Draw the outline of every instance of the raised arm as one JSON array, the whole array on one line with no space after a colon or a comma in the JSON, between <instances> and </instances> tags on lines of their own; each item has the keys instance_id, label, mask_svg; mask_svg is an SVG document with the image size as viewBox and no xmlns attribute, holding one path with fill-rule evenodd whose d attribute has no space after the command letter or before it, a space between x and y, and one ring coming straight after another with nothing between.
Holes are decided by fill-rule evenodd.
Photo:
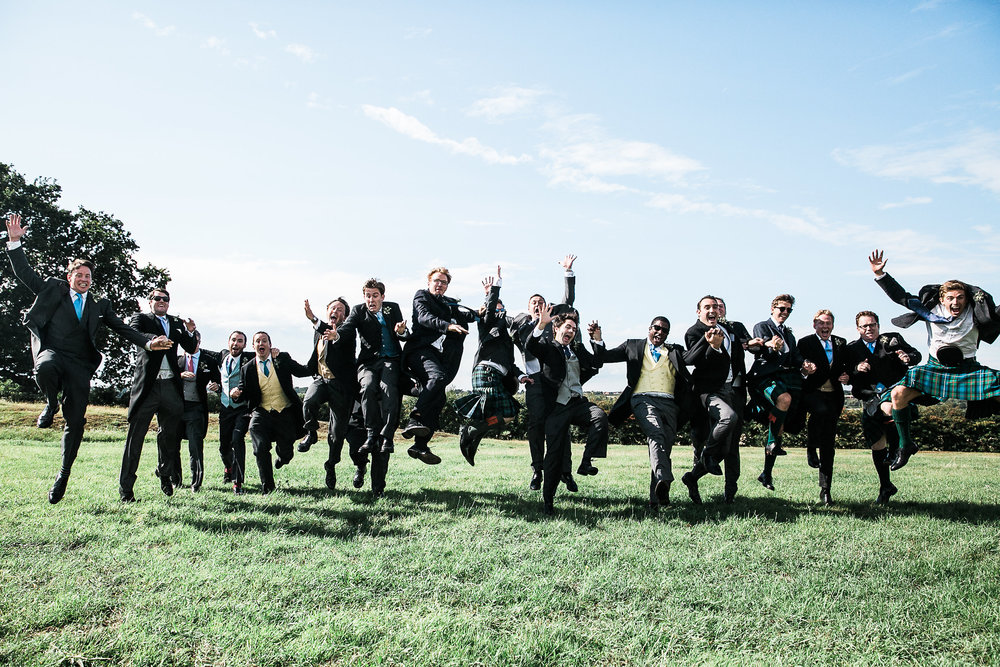
<instances>
[{"instance_id":1,"label":"raised arm","mask_svg":"<svg viewBox=\"0 0 1000 667\"><path fill-rule=\"evenodd\" d=\"M562 303L570 307L574 306L575 298L575 275L573 274L572 267L577 257L571 254L567 254L559 263L564 269L565 276L564 279L564 295Z\"/></svg>"}]
</instances>

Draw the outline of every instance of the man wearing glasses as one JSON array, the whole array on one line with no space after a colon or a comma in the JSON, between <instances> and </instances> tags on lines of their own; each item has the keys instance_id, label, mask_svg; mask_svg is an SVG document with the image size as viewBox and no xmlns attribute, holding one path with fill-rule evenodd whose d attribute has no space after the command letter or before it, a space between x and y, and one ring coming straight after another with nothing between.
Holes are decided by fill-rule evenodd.
<instances>
[{"instance_id":1,"label":"man wearing glasses","mask_svg":"<svg viewBox=\"0 0 1000 667\"><path fill-rule=\"evenodd\" d=\"M815 372L815 364L803 358L797 347L795 338L790 329L784 324L793 310L794 298L791 294L780 294L771 301L771 317L756 324L753 330L754 337L764 341L756 354L756 359L749 372L751 393L766 422L767 432L764 448L765 452L764 467L758 481L769 490L774 490L772 472L776 458L787 453L781 446L781 437L784 425L789 413L796 408L802 393L802 381L804 377Z\"/></svg>"},{"instance_id":2,"label":"man wearing glasses","mask_svg":"<svg viewBox=\"0 0 1000 667\"><path fill-rule=\"evenodd\" d=\"M179 458L176 450L180 446L177 433L183 414L183 384L177 354L158 349L140 348L137 352L127 418L129 423L119 480L119 494L122 502L136 501L133 491L144 441L153 416L158 417L157 444L159 465L157 471L162 492L168 496L174 495L173 480L178 479L180 471L174 469ZM198 347L195 322L168 315L170 296L166 289L158 288L151 291L149 298L150 312L133 315L129 325L141 333L165 337L189 353L194 353Z\"/></svg>"}]
</instances>

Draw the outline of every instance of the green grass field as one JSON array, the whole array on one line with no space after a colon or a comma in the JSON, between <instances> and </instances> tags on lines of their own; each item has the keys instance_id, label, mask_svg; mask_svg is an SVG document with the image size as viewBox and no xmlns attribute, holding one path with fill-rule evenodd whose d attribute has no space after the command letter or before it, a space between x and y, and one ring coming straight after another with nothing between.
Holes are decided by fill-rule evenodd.
<instances>
[{"instance_id":1,"label":"green grass field","mask_svg":"<svg viewBox=\"0 0 1000 667\"><path fill-rule=\"evenodd\" d=\"M740 495L734 505L721 504L722 478L705 478L702 507L692 505L679 481L671 490L672 506L655 515L647 512L648 460L644 448L613 446L597 477L580 478L580 494L559 493L554 520L542 516L540 493L528 491L527 446L519 442L485 442L473 468L463 462L453 436L434 441L445 462L432 468L398 453L391 459L387 496L374 503L368 488L353 490L349 461L338 467L341 491L323 488L324 446L315 447L276 474L280 490L273 495L235 497L222 484L214 429L206 446L206 486L198 495L184 489L166 499L153 476L155 441L149 437L136 489L138 504L122 505L116 498L123 439L123 411L92 406L88 432L65 499L54 507L45 499L59 460L59 431L32 428L39 405L0 404L0 665L362 665L901 664L997 664L1000 660L1000 455L920 453L892 479L901 490L887 509L873 507L877 483L868 451L838 451L831 508L819 507L815 475L799 449L777 462L773 494L756 483L762 450L744 447ZM676 477L690 461L689 449L673 454Z\"/></svg>"}]
</instances>

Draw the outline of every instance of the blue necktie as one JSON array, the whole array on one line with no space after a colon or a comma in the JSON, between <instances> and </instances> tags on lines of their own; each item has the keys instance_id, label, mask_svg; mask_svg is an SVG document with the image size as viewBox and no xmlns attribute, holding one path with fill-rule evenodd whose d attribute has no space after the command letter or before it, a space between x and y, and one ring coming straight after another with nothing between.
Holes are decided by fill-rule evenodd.
<instances>
[{"instance_id":1,"label":"blue necktie","mask_svg":"<svg viewBox=\"0 0 1000 667\"><path fill-rule=\"evenodd\" d=\"M650 344L650 351L655 363L658 362L660 358L661 354L657 348Z\"/></svg>"},{"instance_id":2,"label":"blue necktie","mask_svg":"<svg viewBox=\"0 0 1000 667\"><path fill-rule=\"evenodd\" d=\"M269 372L268 363L269 359L265 359L263 362L263 372L265 376L265 377L269 377Z\"/></svg>"},{"instance_id":3,"label":"blue necktie","mask_svg":"<svg viewBox=\"0 0 1000 667\"><path fill-rule=\"evenodd\" d=\"M74 292L74 306L78 320L82 320L83 306L83 298L81 294Z\"/></svg>"},{"instance_id":4,"label":"blue necktie","mask_svg":"<svg viewBox=\"0 0 1000 667\"><path fill-rule=\"evenodd\" d=\"M568 346L562 346L563 348L563 352L566 359L570 359L571 358L571 354L570 350Z\"/></svg>"},{"instance_id":5,"label":"blue necktie","mask_svg":"<svg viewBox=\"0 0 1000 667\"><path fill-rule=\"evenodd\" d=\"M169 326L168 322L165 317L156 317L160 322L163 329L165 335L169 336Z\"/></svg>"},{"instance_id":6,"label":"blue necktie","mask_svg":"<svg viewBox=\"0 0 1000 667\"><path fill-rule=\"evenodd\" d=\"M874 354L875 348L875 344L876 343L873 342L869 343L865 343L868 348L870 352Z\"/></svg>"},{"instance_id":7,"label":"blue necktie","mask_svg":"<svg viewBox=\"0 0 1000 667\"><path fill-rule=\"evenodd\" d=\"M832 364L833 358L833 352L831 343L828 339L824 341L824 347L829 364Z\"/></svg>"}]
</instances>

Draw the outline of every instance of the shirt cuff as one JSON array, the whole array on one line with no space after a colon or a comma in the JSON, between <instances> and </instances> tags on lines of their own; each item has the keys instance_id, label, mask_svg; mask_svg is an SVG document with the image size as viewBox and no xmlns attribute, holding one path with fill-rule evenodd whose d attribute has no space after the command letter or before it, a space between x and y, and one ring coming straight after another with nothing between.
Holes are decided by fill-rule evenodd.
<instances>
[{"instance_id":1,"label":"shirt cuff","mask_svg":"<svg viewBox=\"0 0 1000 667\"><path fill-rule=\"evenodd\" d=\"M565 271L564 276L567 277L575 277L575 275L572 269L569 269Z\"/></svg>"},{"instance_id":2,"label":"shirt cuff","mask_svg":"<svg viewBox=\"0 0 1000 667\"><path fill-rule=\"evenodd\" d=\"M533 328L532 332L532 336L537 338L541 336L544 330L545 329L539 329L536 324Z\"/></svg>"},{"instance_id":3,"label":"shirt cuff","mask_svg":"<svg viewBox=\"0 0 1000 667\"><path fill-rule=\"evenodd\" d=\"M592 338L591 337L590 341L592 345L599 345L603 347L606 343L602 340L596 340Z\"/></svg>"},{"instance_id":4,"label":"shirt cuff","mask_svg":"<svg viewBox=\"0 0 1000 667\"><path fill-rule=\"evenodd\" d=\"M8 241L7 244L7 250L13 250L21 247L22 244L20 240L16 241Z\"/></svg>"}]
</instances>

